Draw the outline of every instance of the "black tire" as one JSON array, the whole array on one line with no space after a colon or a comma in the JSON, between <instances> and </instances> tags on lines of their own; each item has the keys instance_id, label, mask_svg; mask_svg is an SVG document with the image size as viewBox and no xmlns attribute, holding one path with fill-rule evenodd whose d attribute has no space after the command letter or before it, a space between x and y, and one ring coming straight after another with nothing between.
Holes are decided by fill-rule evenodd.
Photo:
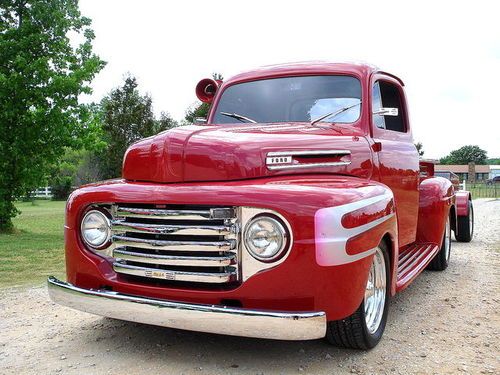
<instances>
[{"instance_id":1,"label":"black tire","mask_svg":"<svg viewBox=\"0 0 500 375\"><path fill-rule=\"evenodd\" d=\"M443 236L441 247L439 251L428 265L426 269L436 271L441 271L445 270L448 266L451 252L451 233L450 218L448 217Z\"/></svg>"},{"instance_id":2,"label":"black tire","mask_svg":"<svg viewBox=\"0 0 500 375\"><path fill-rule=\"evenodd\" d=\"M386 243L382 242L379 247L383 254L386 273L385 296L385 301L383 309L382 317L377 329L374 333L370 333L366 323L365 310L365 298L354 313L345 319L328 322L326 337L330 344L340 347L356 349L370 349L376 346L382 337L387 322L390 287L390 265L389 256Z\"/></svg>"},{"instance_id":3,"label":"black tire","mask_svg":"<svg viewBox=\"0 0 500 375\"><path fill-rule=\"evenodd\" d=\"M469 242L473 239L474 225L474 215L472 203L469 199L468 203L469 207L469 214L466 216L457 216L457 231L455 231L455 237L457 241L462 242Z\"/></svg>"}]
</instances>

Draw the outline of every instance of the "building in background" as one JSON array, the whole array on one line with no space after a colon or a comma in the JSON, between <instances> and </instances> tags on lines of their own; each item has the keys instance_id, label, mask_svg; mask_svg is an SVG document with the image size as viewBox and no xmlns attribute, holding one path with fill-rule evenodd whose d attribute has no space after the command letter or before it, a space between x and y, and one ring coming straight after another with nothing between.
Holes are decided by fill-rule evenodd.
<instances>
[{"instance_id":1,"label":"building in background","mask_svg":"<svg viewBox=\"0 0 500 375\"><path fill-rule=\"evenodd\" d=\"M445 172L447 171L452 172L459 176L461 182L466 181L472 183L478 182L479 183L484 182L490 178L491 167L499 167L495 170L500 176L500 166L478 165L471 163L467 164L469 165L441 165L439 164L435 165L435 171L440 172Z\"/></svg>"}]
</instances>

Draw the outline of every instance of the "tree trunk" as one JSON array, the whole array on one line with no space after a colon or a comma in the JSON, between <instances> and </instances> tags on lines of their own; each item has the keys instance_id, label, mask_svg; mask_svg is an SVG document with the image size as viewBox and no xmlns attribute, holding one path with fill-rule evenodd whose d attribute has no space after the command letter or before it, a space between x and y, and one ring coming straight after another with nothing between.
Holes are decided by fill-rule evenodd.
<instances>
[{"instance_id":1,"label":"tree trunk","mask_svg":"<svg viewBox=\"0 0 500 375\"><path fill-rule=\"evenodd\" d=\"M0 194L0 232L8 232L12 231L13 227L12 218L17 212L17 211L14 205L14 200L11 194L5 192L2 194Z\"/></svg>"}]
</instances>

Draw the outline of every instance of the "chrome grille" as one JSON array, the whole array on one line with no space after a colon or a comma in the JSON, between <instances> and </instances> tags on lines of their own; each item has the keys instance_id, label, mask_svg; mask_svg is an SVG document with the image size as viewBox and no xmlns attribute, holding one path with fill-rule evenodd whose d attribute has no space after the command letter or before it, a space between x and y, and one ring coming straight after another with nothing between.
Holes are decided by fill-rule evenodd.
<instances>
[{"instance_id":1,"label":"chrome grille","mask_svg":"<svg viewBox=\"0 0 500 375\"><path fill-rule=\"evenodd\" d=\"M119 205L113 205L111 209L112 243L111 255L114 259L113 267L116 273L146 278L185 282L222 284L239 281L239 260L238 247L239 226L236 209L232 207L218 207L214 208L198 207L180 207Z\"/></svg>"}]
</instances>

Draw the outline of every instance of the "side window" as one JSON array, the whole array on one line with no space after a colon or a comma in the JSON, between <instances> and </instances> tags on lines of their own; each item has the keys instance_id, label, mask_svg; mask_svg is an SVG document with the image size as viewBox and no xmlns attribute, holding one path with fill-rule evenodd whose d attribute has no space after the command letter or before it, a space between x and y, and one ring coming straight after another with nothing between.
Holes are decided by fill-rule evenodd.
<instances>
[{"instance_id":1,"label":"side window","mask_svg":"<svg viewBox=\"0 0 500 375\"><path fill-rule=\"evenodd\" d=\"M376 111L380 108L398 108L398 116L386 116L374 115L373 117L374 125L378 127L393 131L402 132L406 132L406 129L403 117L403 107L400 93L397 87L390 83L382 81L377 81L373 87L372 102L372 110Z\"/></svg>"},{"instance_id":2,"label":"side window","mask_svg":"<svg viewBox=\"0 0 500 375\"><path fill-rule=\"evenodd\" d=\"M372 94L372 111L374 112L378 110L383 107L382 102L379 82L376 82L373 87ZM373 122L376 127L380 128L385 129L385 125L384 116L378 115L373 115Z\"/></svg>"}]
</instances>

